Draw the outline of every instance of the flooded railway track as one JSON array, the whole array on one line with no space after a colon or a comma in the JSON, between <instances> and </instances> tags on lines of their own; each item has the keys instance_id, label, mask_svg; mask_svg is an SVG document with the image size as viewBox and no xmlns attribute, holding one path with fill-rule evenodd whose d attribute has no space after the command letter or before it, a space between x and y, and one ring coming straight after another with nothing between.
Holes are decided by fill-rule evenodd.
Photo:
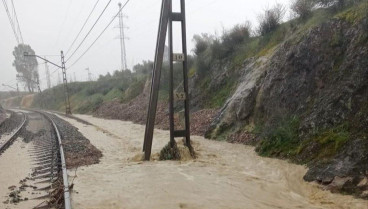
<instances>
[{"instance_id":1,"label":"flooded railway track","mask_svg":"<svg viewBox=\"0 0 368 209\"><path fill-rule=\"evenodd\" d=\"M31 173L28 173L28 177L20 181L22 185L14 192L19 193L19 197L25 195L20 192L32 194L30 198L31 202L28 202L29 198L22 199L18 198L20 202L13 202L14 198L7 203L23 204L25 208L33 208L37 209L46 208L62 208L69 209L71 208L69 186L63 146L60 132L56 124L50 116L49 113L38 111L20 111L24 118L21 124L13 134L9 141L0 148L2 152L12 144L19 136L27 143L29 143L27 153L30 163L29 165ZM10 198L14 191L9 194Z\"/></svg>"},{"instance_id":2,"label":"flooded railway track","mask_svg":"<svg viewBox=\"0 0 368 209\"><path fill-rule=\"evenodd\" d=\"M60 132L57 126L51 117L49 117L48 113L40 112L36 112L40 114L51 124L56 140L51 138L47 141L42 140L38 142L34 149L33 156L38 162L33 174L35 179L45 180L49 182L51 185L43 189L51 190L50 194L51 200L48 204L48 206L58 206L57 209L61 206L66 209L71 209L69 186L65 158Z\"/></svg>"},{"instance_id":3,"label":"flooded railway track","mask_svg":"<svg viewBox=\"0 0 368 209\"><path fill-rule=\"evenodd\" d=\"M26 123L27 119L27 117L25 113L21 112L23 118L19 126L12 132L8 135L3 135L0 139L0 155L11 145L18 136L21 131L24 127ZM4 120L1 124L1 125L4 124ZM15 114L17 113L12 113Z\"/></svg>"}]
</instances>

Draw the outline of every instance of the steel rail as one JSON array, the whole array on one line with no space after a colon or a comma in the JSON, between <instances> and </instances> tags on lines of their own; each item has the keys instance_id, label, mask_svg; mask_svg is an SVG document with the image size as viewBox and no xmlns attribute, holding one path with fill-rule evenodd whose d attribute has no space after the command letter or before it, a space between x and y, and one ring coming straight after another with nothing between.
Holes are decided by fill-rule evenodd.
<instances>
[{"instance_id":1,"label":"steel rail","mask_svg":"<svg viewBox=\"0 0 368 209\"><path fill-rule=\"evenodd\" d=\"M60 156L61 160L62 171L64 191L64 205L65 209L72 209L71 204L70 193L69 188L68 177L67 173L65 156L63 146L61 139L61 136L57 126L50 116L49 118L49 116L46 113L38 111L36 112L38 112L44 116L45 118L49 120L52 125L54 129L58 140Z\"/></svg>"},{"instance_id":2,"label":"steel rail","mask_svg":"<svg viewBox=\"0 0 368 209\"><path fill-rule=\"evenodd\" d=\"M12 144L17 137L20 132L24 126L27 120L27 118L26 114L22 112L21 114L23 114L23 120L21 124L11 136L7 142L6 142L2 145L0 145L0 156L2 152Z\"/></svg>"}]
</instances>

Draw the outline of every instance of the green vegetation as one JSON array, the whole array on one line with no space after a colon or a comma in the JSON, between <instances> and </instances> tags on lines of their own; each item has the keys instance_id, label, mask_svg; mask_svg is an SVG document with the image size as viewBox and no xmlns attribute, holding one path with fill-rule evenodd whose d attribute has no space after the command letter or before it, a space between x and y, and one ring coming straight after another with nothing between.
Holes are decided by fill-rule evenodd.
<instances>
[{"instance_id":1,"label":"green vegetation","mask_svg":"<svg viewBox=\"0 0 368 209\"><path fill-rule=\"evenodd\" d=\"M349 126L347 124L343 124L333 128L321 131L317 134L309 139L302 142L299 146L297 154L301 154L311 146L314 145L315 149L313 153L309 153L308 152L309 156L302 160L308 162L316 159L319 160L323 160L328 159L336 155L338 151L342 148L351 137Z\"/></svg>"},{"instance_id":2,"label":"green vegetation","mask_svg":"<svg viewBox=\"0 0 368 209\"><path fill-rule=\"evenodd\" d=\"M262 156L273 157L288 158L296 162L307 163L317 160L319 161L323 160L327 160L335 156L351 137L351 132L347 124L343 124L332 128L319 131L318 133L305 139L301 139L299 131L299 119L296 117L292 117L287 119L282 120L276 127L265 130L262 126L256 126L256 134L260 135L262 139L255 150Z\"/></svg>"},{"instance_id":3,"label":"green vegetation","mask_svg":"<svg viewBox=\"0 0 368 209\"><path fill-rule=\"evenodd\" d=\"M37 68L38 62L35 56L24 56L25 53L29 55L34 55L35 51L32 49L30 45L22 44L22 43L17 45L14 49L13 53L14 59L13 65L15 68L17 72L17 79L25 85L30 93L33 93L37 88L36 81L40 80L39 79L39 74Z\"/></svg>"},{"instance_id":4,"label":"green vegetation","mask_svg":"<svg viewBox=\"0 0 368 209\"><path fill-rule=\"evenodd\" d=\"M115 71L112 75L108 73L104 76L101 75L97 81L89 82L79 82L69 83L68 87L70 94L70 100L73 113L80 113L84 114L88 113L92 113L100 107L103 102L116 101L123 103L128 102L135 98L143 92L146 82L150 78L153 66L153 63L149 61L144 61L144 62L133 67L133 72L129 70L123 71ZM64 111L64 102L65 97L63 84L44 91L40 94L37 94L32 107L40 107L46 109ZM160 88L160 99L168 99L169 81L169 69L167 63L162 70ZM182 66L179 62L174 65L174 82L175 88L180 85L182 85ZM189 56L188 59L188 64L189 68L193 68L193 57Z\"/></svg>"},{"instance_id":5,"label":"green vegetation","mask_svg":"<svg viewBox=\"0 0 368 209\"><path fill-rule=\"evenodd\" d=\"M232 29L224 31L221 36L216 36L207 34L203 34L194 36L193 40L195 44L194 52L195 56L194 67L190 72L190 77L196 78L196 86L202 90L203 94L203 107L218 108L224 104L236 86L236 70L240 69L245 60L253 57L257 58L271 55L280 44L288 41L292 44L299 43L310 29L330 20L335 17L340 17L340 19L353 20L363 17L367 14L368 3L363 1L351 1L349 0L336 2L327 0L295 0L293 7L299 12L298 17L282 24L279 18L283 16L284 8L280 5L276 5L272 8L265 11L265 14L261 15L260 26L256 32L252 31L250 24L247 21L245 24L237 25ZM334 34L329 45L339 47L342 40L341 34ZM218 75L220 71L226 70L228 76L221 81L213 79L213 74ZM342 63L343 57L334 64L334 69L338 69ZM368 40L368 36L362 37L358 42L364 42ZM272 27L267 25L268 22L272 23ZM311 9L317 5L318 9ZM263 30L261 22L264 26Z\"/></svg>"},{"instance_id":6,"label":"green vegetation","mask_svg":"<svg viewBox=\"0 0 368 209\"><path fill-rule=\"evenodd\" d=\"M354 23L367 15L368 2L359 0L354 6L350 0L343 1L344 6L336 10L330 0L294 0L294 9L299 17L282 24L280 19L285 11L281 5L276 5L270 9L266 9L260 16L260 25L255 32L249 22L237 25L230 29L226 30L219 36L204 34L194 36L193 41L195 42L194 55L188 57L189 76L194 82L195 88L200 89L201 99L201 104L195 104L202 107L211 108L220 108L232 94L237 84L238 72L245 60L253 57L257 58L271 55L280 44L288 40L292 44L301 40L307 31L316 26L333 18L337 18ZM104 102L113 101L128 102L135 98L142 93L146 83L150 78L153 66L152 61L146 61L135 66L132 71L116 71L112 74L101 76L96 82L87 82L71 83L69 86L71 102L73 112L86 113L92 113ZM59 86L45 91L41 95L37 95L33 106L49 109L64 110L64 99L63 86ZM168 99L169 82L169 70L168 65L164 64L161 78L159 99L164 100ZM182 86L182 66L177 62L174 66L174 84L175 88ZM335 46L339 46L342 36L336 33L329 44ZM322 5L326 7L311 10L311 1L316 5ZM343 61L337 59L333 68L337 70ZM368 34L356 41L360 43L368 41ZM215 78L220 74L225 74L221 79ZM271 25L265 23L273 23Z\"/></svg>"},{"instance_id":7,"label":"green vegetation","mask_svg":"<svg viewBox=\"0 0 368 209\"><path fill-rule=\"evenodd\" d=\"M83 114L92 112L98 109L98 108L103 102L103 95L101 94L93 94L93 95L87 98L81 103L75 109L77 112Z\"/></svg>"},{"instance_id":8,"label":"green vegetation","mask_svg":"<svg viewBox=\"0 0 368 209\"><path fill-rule=\"evenodd\" d=\"M209 89L210 92L206 92L209 98L205 104L206 107L209 108L217 108L221 107L232 94L233 90L234 91L236 84L237 83L232 80L234 79L229 79L217 90L213 90Z\"/></svg>"},{"instance_id":9,"label":"green vegetation","mask_svg":"<svg viewBox=\"0 0 368 209\"><path fill-rule=\"evenodd\" d=\"M296 117L293 117L282 120L278 126L273 129L269 131L263 131L265 135L264 138L259 145L256 150L258 152L263 156L287 157L291 155L295 155L297 149L299 145L299 136L298 132L299 124L299 119Z\"/></svg>"},{"instance_id":10,"label":"green vegetation","mask_svg":"<svg viewBox=\"0 0 368 209\"><path fill-rule=\"evenodd\" d=\"M349 22L353 24L357 24L356 23L361 21L363 18L367 18L368 16L368 2L364 1L363 2L345 10L335 15L336 18L344 20Z\"/></svg>"},{"instance_id":11,"label":"green vegetation","mask_svg":"<svg viewBox=\"0 0 368 209\"><path fill-rule=\"evenodd\" d=\"M118 101L123 102L131 100L140 94L143 90L145 82L149 76L148 71L144 71L144 67L148 69L149 63L144 64L146 65L139 65L137 70L133 74L130 70L124 71L115 71L113 75L109 74L102 76L95 82L80 82L70 83L68 87L70 94L70 100L73 112L80 113L91 113L98 109L98 108L103 102L110 101ZM33 105L35 107L41 107L47 109L64 111L64 101L65 97L63 84L50 89L46 90L36 96Z\"/></svg>"}]
</instances>

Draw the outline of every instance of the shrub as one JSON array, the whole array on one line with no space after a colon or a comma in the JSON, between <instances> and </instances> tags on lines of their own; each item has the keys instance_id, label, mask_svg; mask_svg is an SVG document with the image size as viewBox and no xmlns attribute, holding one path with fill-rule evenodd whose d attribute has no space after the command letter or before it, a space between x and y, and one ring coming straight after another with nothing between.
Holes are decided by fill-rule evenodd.
<instances>
[{"instance_id":1,"label":"shrub","mask_svg":"<svg viewBox=\"0 0 368 209\"><path fill-rule=\"evenodd\" d=\"M259 15L259 24L258 33L263 36L275 30L281 23L286 11L285 12L285 7L281 4L276 4L273 8L264 10L266 11L263 13L265 14Z\"/></svg>"},{"instance_id":2,"label":"shrub","mask_svg":"<svg viewBox=\"0 0 368 209\"><path fill-rule=\"evenodd\" d=\"M311 0L293 0L291 6L291 10L298 16L304 19L304 18L308 17L311 13L314 6L314 2Z\"/></svg>"},{"instance_id":3,"label":"shrub","mask_svg":"<svg viewBox=\"0 0 368 209\"><path fill-rule=\"evenodd\" d=\"M198 56L204 53L212 43L213 41L213 36L211 36L207 34L204 34L200 35L194 35L193 40L195 42L195 46L193 50L194 54Z\"/></svg>"},{"instance_id":4,"label":"shrub","mask_svg":"<svg viewBox=\"0 0 368 209\"><path fill-rule=\"evenodd\" d=\"M245 24L237 25L229 31L224 33L222 37L222 45L224 49L226 57L228 55L235 51L236 48L246 40L250 38L251 32L252 34L251 24L248 20Z\"/></svg>"},{"instance_id":5,"label":"shrub","mask_svg":"<svg viewBox=\"0 0 368 209\"><path fill-rule=\"evenodd\" d=\"M270 127L262 133L265 137L256 149L257 152L264 156L276 156L283 157L292 155L296 154L299 143L299 131L298 133L299 125L299 118L293 117L284 119L279 122L279 124L276 124L276 127Z\"/></svg>"},{"instance_id":6,"label":"shrub","mask_svg":"<svg viewBox=\"0 0 368 209\"><path fill-rule=\"evenodd\" d=\"M154 65L155 64L151 61L143 61L143 63L142 64L138 64L133 67L133 71L138 74L140 74L147 75L151 73Z\"/></svg>"},{"instance_id":7,"label":"shrub","mask_svg":"<svg viewBox=\"0 0 368 209\"><path fill-rule=\"evenodd\" d=\"M214 41L214 37L207 34L203 34L199 35L195 35L193 38L194 43L195 41L195 46L193 51L197 57L196 62L196 67L197 71L196 72L199 77L202 78L207 74L210 69L210 63L208 55L211 50Z\"/></svg>"}]
</instances>

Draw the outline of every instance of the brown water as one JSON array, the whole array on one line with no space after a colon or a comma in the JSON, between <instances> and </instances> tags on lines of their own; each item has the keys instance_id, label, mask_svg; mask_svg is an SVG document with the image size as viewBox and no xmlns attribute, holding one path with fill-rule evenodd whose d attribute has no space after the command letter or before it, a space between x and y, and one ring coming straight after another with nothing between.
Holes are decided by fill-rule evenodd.
<instances>
[{"instance_id":1,"label":"brown water","mask_svg":"<svg viewBox=\"0 0 368 209\"><path fill-rule=\"evenodd\" d=\"M37 200L33 199L47 194L40 191L35 191L31 188L26 188L26 190L20 193L21 199L28 198L29 200L20 202L15 204L9 203L3 203L10 199L8 195L9 195L11 191L8 187L15 186L17 190L21 185L19 181L31 176L32 168L32 163L35 163L30 159L28 151L33 145L22 142L22 139L18 138L0 157L0 209L28 209L38 205L45 200ZM48 186L45 184L38 184L36 185L34 181L28 180L25 184L29 185L41 187Z\"/></svg>"},{"instance_id":2,"label":"brown water","mask_svg":"<svg viewBox=\"0 0 368 209\"><path fill-rule=\"evenodd\" d=\"M36 161L33 160L30 154L34 148L33 142L27 143L23 142L23 138L17 138L14 142L0 157L0 209L29 209L39 205L48 200L49 199L35 199L44 196L48 194L47 191L36 191L30 187L26 187L25 190L20 193L21 199L29 198L28 200L17 203L10 203L9 195L12 191L9 187L14 186L17 191L22 185L20 181L28 177L31 177L32 169L35 165ZM39 120L39 116L32 115L28 115L29 121L25 129L35 134L44 126L41 120ZM38 188L43 188L50 185L46 183L35 183L40 180L33 180L29 179L24 183L29 186L34 186ZM15 110L14 111L27 113L27 111ZM8 134L3 137L10 137Z\"/></svg>"},{"instance_id":3,"label":"brown water","mask_svg":"<svg viewBox=\"0 0 368 209\"><path fill-rule=\"evenodd\" d=\"M207 140L201 137L193 137L195 149L199 154L199 159L181 162L134 162L134 158L141 153L142 141L144 133L144 126L120 121L99 119L88 116L78 116L90 122L98 127L88 126L70 119L66 119L74 125L98 148L103 152L101 163L93 166L78 168L76 172L74 191L72 195L72 203L74 208L95 209L130 208L193 208L206 208L210 209L225 208L249 208L264 209L272 208L293 209L297 208L314 209L321 208L336 209L340 208L363 209L368 209L368 201L359 200L352 197L335 194L319 189L317 185L304 182L302 178L306 171L306 167L290 164L281 160L258 157L252 147ZM168 131L155 130L153 153L157 153L167 142L169 135ZM76 171L70 171L71 180Z\"/></svg>"}]
</instances>

